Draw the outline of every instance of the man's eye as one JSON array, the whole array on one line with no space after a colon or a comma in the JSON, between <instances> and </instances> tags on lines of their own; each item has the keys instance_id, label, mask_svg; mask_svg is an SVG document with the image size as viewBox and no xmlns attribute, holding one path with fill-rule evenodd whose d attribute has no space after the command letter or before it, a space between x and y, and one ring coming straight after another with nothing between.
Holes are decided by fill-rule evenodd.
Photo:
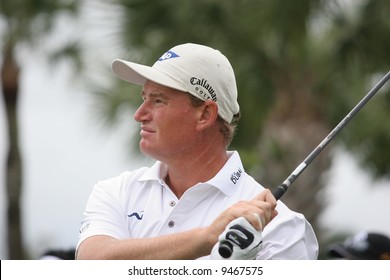
<instances>
[{"instance_id":1,"label":"man's eye","mask_svg":"<svg viewBox=\"0 0 390 280\"><path fill-rule=\"evenodd\" d=\"M162 99L155 99L155 103L164 103L164 100Z\"/></svg>"}]
</instances>

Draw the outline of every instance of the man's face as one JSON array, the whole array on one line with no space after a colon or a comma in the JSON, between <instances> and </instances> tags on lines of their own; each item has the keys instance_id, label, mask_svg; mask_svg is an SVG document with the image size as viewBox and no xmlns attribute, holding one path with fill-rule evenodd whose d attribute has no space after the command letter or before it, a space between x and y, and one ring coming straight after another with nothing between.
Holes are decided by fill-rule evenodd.
<instances>
[{"instance_id":1,"label":"man's face","mask_svg":"<svg viewBox=\"0 0 390 280\"><path fill-rule=\"evenodd\" d=\"M174 158L180 157L181 154L188 152L192 145L193 141L196 141L196 120L200 112L199 108L194 108L190 102L189 94L160 85L150 81L146 81L142 93L143 102L134 115L134 119L141 124L140 136L141 134L140 148L143 153L162 161L168 161Z\"/></svg>"}]
</instances>

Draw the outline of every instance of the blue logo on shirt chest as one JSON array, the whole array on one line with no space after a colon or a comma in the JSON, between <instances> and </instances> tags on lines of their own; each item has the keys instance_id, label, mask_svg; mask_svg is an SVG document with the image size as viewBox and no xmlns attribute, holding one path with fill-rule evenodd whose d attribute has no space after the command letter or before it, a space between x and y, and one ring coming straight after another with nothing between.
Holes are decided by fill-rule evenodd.
<instances>
[{"instance_id":1,"label":"blue logo on shirt chest","mask_svg":"<svg viewBox=\"0 0 390 280\"><path fill-rule=\"evenodd\" d=\"M138 214L138 212L134 212L128 215L126 215L130 218L134 217L138 220L142 220L144 215L144 211L140 211Z\"/></svg>"}]
</instances>

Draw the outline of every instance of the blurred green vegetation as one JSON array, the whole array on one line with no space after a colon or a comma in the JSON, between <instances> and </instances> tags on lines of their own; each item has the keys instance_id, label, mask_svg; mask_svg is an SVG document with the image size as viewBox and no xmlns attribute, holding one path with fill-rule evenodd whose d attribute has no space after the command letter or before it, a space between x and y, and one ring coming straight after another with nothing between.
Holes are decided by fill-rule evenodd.
<instances>
[{"instance_id":1,"label":"blurred green vegetation","mask_svg":"<svg viewBox=\"0 0 390 280\"><path fill-rule=\"evenodd\" d=\"M286 1L246 0L225 1L215 0L182 1L160 0L102 0L99 7L112 6L120 11L118 17L105 19L117 22L118 30L113 30L112 37L116 38L112 48L121 49L121 58L151 65L167 50L175 45L187 42L204 44L218 49L228 57L235 69L242 115L236 135L230 148L239 151L248 172L266 186L272 188L280 184L356 104L381 77L390 70L390 2L383 0L361 0L357 1L315 0ZM386 86L375 97L297 180L294 187L282 198L291 208L303 213L313 225L321 242L325 242L318 221L319 216L327 201L320 196L327 181L323 177L331 163L332 146L339 145L356 155L361 165L376 178L388 178L390 173L390 127L386 121L390 116L390 87ZM84 3L96 3L92 1L3 0L0 7L2 66L2 91L9 118L10 154L7 167L10 210L18 216L22 164L18 149L16 105L18 97L20 66L15 57L16 49L22 45L39 46L39 39L49 34L58 14L65 12L76 13ZM140 101L139 95L128 93L140 89L114 78L111 87L95 85L97 103L102 110L101 118L113 125L124 108L136 108ZM75 63L82 69L78 42L72 42L60 50L53 51L54 57L66 56L75 58ZM18 252L10 258L21 258L22 247L10 242L11 252ZM19 224L19 219L9 213L9 225ZM21 236L14 232L11 236Z\"/></svg>"}]
</instances>

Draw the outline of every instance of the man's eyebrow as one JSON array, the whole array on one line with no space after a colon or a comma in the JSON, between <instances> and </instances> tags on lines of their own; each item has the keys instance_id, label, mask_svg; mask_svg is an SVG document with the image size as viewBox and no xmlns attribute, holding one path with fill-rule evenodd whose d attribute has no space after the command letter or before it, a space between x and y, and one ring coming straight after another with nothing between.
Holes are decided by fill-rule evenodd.
<instances>
[{"instance_id":1,"label":"man's eyebrow","mask_svg":"<svg viewBox=\"0 0 390 280\"><path fill-rule=\"evenodd\" d=\"M167 99L167 95L161 92L152 92L148 94L149 97L154 98L163 98ZM144 98L146 94L143 90L141 93L142 98L143 96Z\"/></svg>"}]
</instances>

